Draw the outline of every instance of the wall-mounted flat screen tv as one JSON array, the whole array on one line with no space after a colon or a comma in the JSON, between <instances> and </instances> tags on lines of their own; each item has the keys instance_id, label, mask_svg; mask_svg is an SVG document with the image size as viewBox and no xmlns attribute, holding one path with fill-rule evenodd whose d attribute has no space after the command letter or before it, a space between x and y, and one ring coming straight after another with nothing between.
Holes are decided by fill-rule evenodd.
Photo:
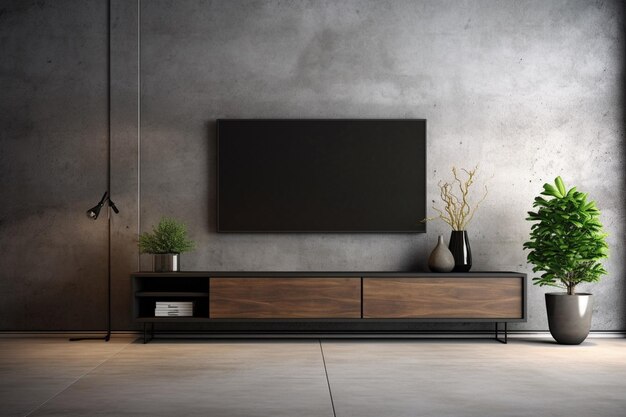
<instances>
[{"instance_id":1,"label":"wall-mounted flat screen tv","mask_svg":"<svg viewBox=\"0 0 626 417\"><path fill-rule=\"evenodd\" d=\"M328 120L306 119L301 120L283 119L222 119L217 121L218 177L218 232L327 232L354 233L425 232L426 198L426 120L410 119L389 120L385 119L361 120L332 119Z\"/></svg>"}]
</instances>

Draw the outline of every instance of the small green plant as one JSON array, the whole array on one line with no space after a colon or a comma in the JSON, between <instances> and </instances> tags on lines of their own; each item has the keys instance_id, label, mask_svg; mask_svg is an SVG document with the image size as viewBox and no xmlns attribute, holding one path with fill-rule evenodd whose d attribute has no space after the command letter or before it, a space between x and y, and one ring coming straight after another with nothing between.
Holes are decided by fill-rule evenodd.
<instances>
[{"instance_id":1,"label":"small green plant","mask_svg":"<svg viewBox=\"0 0 626 417\"><path fill-rule=\"evenodd\" d=\"M535 198L533 206L540 208L535 212L529 212L526 220L536 222L531 226L530 240L524 243L523 248L530 250L526 259L534 265L533 272L543 271L542 275L533 279L533 283L542 286L553 286L567 289L568 294L575 294L575 286L584 282L597 282L606 272L599 260L608 257L608 246L605 239L607 235L603 232L599 217L600 213L594 201L587 202L588 195L577 191L575 186L567 191L561 177L556 177L554 185L545 183L541 195L553 198L547 199L540 196Z\"/></svg>"},{"instance_id":2,"label":"small green plant","mask_svg":"<svg viewBox=\"0 0 626 417\"><path fill-rule=\"evenodd\" d=\"M153 228L152 233L148 232L144 233L139 236L139 248L141 253L158 254L174 253L178 254L192 250L194 247L194 242L188 239L186 226L181 222L179 222L172 218L162 217L157 226Z\"/></svg>"}]
</instances>

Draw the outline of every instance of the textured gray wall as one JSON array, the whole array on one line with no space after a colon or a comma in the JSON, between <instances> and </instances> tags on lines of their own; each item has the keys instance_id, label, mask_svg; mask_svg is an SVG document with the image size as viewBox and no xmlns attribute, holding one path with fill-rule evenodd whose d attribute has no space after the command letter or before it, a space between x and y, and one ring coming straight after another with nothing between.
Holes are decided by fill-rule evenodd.
<instances>
[{"instance_id":1,"label":"textured gray wall","mask_svg":"<svg viewBox=\"0 0 626 417\"><path fill-rule=\"evenodd\" d=\"M123 213L114 219L114 327L130 329L128 273L137 267L133 240L138 230L147 231L163 214L184 219L199 247L182 258L185 270L420 270L439 234L450 235L447 226L433 221L426 235L357 235L343 234L232 235L215 233L215 119L223 117L330 118L428 118L429 200L437 200L437 180L448 177L450 167L480 165L480 174L488 183L490 194L469 228L476 270L499 269L529 272L521 246L531 226L523 220L542 184L558 175L587 192L600 204L613 255L606 264L609 275L591 289L597 297L593 328L599 330L626 330L626 286L624 282L624 142L624 10L622 2L554 1L143 1L139 4L114 0L112 14L113 193ZM83 22L79 29L104 40L105 3L55 3L19 14L20 3L10 4L0 16L1 42L26 56L11 55L2 62L2 89L12 91L12 103L2 102L2 177L11 179L11 205L0 208L3 249L11 242L10 256L2 260L2 295L13 308L0 307L0 328L16 329L101 327L102 265L106 241L100 226L85 224L71 236L62 231L83 223L82 212L99 192L105 162L100 154L104 145L101 78L106 57L96 46L84 51L100 64L81 74L78 87L71 82L72 60L56 70L52 86L39 74L46 66L36 60L44 51L20 51L18 45L31 42L71 58L80 51L68 44L76 37L70 22ZM53 135L59 145L48 158L36 159L37 151L26 144L44 140L12 121L16 119L40 129L98 119L98 140L86 144L84 132L60 131ZM530 330L547 329L542 288L529 287L529 322L513 328ZM79 115L37 103L32 88L53 89L72 107L84 109ZM64 205L63 222L49 224L49 199L27 187L33 182L42 188L52 188ZM53 318L36 305L50 306L51 300L44 286L52 295L71 290L72 302L63 304L69 311ZM56 26L58 37L44 38L37 17L53 19L55 9L66 9ZM96 109L70 94L75 88L97 96ZM66 158L90 166L65 172L55 163ZM60 255L79 240L76 252L83 270ZM93 306L75 299L93 291ZM64 194L76 182L74 201ZM44 236L37 235L41 222L47 222ZM150 259L142 256L141 265L148 269ZM32 300L28 312L19 301ZM84 314L81 322L70 320Z\"/></svg>"},{"instance_id":2,"label":"textured gray wall","mask_svg":"<svg viewBox=\"0 0 626 417\"><path fill-rule=\"evenodd\" d=\"M2 197L0 209L0 329L13 330L86 329L104 328L106 321L106 235L106 221L90 222L84 211L97 203L106 187L107 77L107 4L102 1L81 1L29 2L19 1L1 1L0 6L0 170Z\"/></svg>"}]
</instances>

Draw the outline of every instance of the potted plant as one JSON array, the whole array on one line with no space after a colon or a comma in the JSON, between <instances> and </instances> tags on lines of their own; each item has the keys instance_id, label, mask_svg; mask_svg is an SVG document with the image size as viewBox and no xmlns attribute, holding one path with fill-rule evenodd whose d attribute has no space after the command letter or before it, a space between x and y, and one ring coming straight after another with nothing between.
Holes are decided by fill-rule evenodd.
<instances>
[{"instance_id":1,"label":"potted plant","mask_svg":"<svg viewBox=\"0 0 626 417\"><path fill-rule=\"evenodd\" d=\"M188 239L186 226L182 223L172 218L162 217L157 226L153 227L152 232L148 232L144 233L139 236L139 248L141 253L153 254L153 270L156 272L180 271L180 254L194 249L194 242Z\"/></svg>"},{"instance_id":2,"label":"potted plant","mask_svg":"<svg viewBox=\"0 0 626 417\"><path fill-rule=\"evenodd\" d=\"M440 181L438 185L440 189L440 197L444 204L442 209L433 206L432 208L438 213L438 217L428 218L424 220L431 220L439 218L449 225L452 229L449 245L449 249L453 256L454 260L454 266L452 270L455 272L466 272L470 270L472 265L471 251L467 232L466 228L472 219L478 207L487 196L487 188L485 185L483 196L473 205L470 200L470 188L474 183L478 168L477 166L470 170L461 169L465 174L467 178L462 179L456 167L451 168L454 180L450 182L444 182ZM440 235L440 243L444 240Z\"/></svg>"},{"instance_id":3,"label":"potted plant","mask_svg":"<svg viewBox=\"0 0 626 417\"><path fill-rule=\"evenodd\" d=\"M580 344L588 335L591 326L592 308L592 295L588 293L576 293L576 285L583 283L597 282L606 272L599 260L607 257L608 248L599 218L600 213L594 201L587 201L587 195L576 190L576 186L567 190L561 178L557 177L554 185L546 183L541 194L549 199L539 196L535 198L533 206L539 209L535 212L528 212L527 220L535 222L531 228L530 239L522 246L529 251L527 260L534 265L533 272L543 272L541 276L533 278L533 283L542 286L553 286L565 289L565 293L546 293L545 295L550 332L557 342L563 344Z\"/></svg>"}]
</instances>

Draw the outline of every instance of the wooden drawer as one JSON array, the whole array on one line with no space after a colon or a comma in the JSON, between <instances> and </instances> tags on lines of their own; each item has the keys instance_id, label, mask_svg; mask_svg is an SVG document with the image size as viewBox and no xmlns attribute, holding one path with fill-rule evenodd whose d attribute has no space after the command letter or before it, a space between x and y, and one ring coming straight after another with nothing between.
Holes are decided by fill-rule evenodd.
<instances>
[{"instance_id":1,"label":"wooden drawer","mask_svg":"<svg viewBox=\"0 0 626 417\"><path fill-rule=\"evenodd\" d=\"M425 318L510 319L523 319L523 279L519 277L485 278L453 277L442 277L440 278L364 278L363 287L363 318Z\"/></svg>"},{"instance_id":2,"label":"wooden drawer","mask_svg":"<svg viewBox=\"0 0 626 417\"><path fill-rule=\"evenodd\" d=\"M250 319L281 318L360 318L361 283L359 278L227 278L210 278L210 287L209 318L246 318Z\"/></svg>"}]
</instances>

